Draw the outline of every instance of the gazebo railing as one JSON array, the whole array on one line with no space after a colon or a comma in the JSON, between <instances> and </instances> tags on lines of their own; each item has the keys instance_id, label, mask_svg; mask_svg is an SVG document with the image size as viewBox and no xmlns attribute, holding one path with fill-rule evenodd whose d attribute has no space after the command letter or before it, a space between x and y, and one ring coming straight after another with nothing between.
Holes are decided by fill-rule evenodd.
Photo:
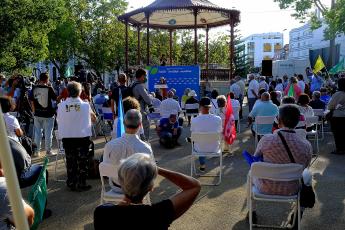
<instances>
[{"instance_id":1,"label":"gazebo railing","mask_svg":"<svg viewBox=\"0 0 345 230\"><path fill-rule=\"evenodd\" d=\"M205 70L207 69L202 69L201 72L201 81L205 81L207 79L210 81L227 81L231 80L229 78L230 69L211 69Z\"/></svg>"}]
</instances>

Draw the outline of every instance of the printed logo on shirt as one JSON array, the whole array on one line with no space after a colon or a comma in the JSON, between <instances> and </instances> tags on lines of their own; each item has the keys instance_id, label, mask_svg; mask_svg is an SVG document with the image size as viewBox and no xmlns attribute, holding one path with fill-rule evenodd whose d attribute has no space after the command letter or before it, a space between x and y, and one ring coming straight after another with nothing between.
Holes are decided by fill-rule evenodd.
<instances>
[{"instance_id":1,"label":"printed logo on shirt","mask_svg":"<svg viewBox=\"0 0 345 230\"><path fill-rule=\"evenodd\" d=\"M80 104L71 104L69 105L65 105L66 109L66 112L72 112L70 111L74 109L75 112L80 112Z\"/></svg>"}]
</instances>

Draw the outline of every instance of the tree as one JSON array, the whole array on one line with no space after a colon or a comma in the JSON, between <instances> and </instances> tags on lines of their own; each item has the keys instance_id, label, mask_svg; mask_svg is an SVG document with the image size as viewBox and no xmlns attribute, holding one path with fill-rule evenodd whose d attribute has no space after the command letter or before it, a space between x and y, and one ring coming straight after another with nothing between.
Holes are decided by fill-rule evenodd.
<instances>
[{"instance_id":1,"label":"tree","mask_svg":"<svg viewBox=\"0 0 345 230\"><path fill-rule=\"evenodd\" d=\"M1 30L0 43L0 71L12 71L16 69L23 69L28 62L35 62L45 60L48 56L48 33L55 29L56 25L63 19L66 11L65 12L64 0L34 0L19 1L5 0L0 2L0 26Z\"/></svg>"}]
</instances>

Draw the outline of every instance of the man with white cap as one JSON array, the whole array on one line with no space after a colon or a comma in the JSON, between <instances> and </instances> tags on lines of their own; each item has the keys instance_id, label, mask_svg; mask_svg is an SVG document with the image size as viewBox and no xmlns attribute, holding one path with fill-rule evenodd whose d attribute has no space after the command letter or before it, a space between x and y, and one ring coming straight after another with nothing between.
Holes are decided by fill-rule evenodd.
<instances>
[{"instance_id":1,"label":"man with white cap","mask_svg":"<svg viewBox=\"0 0 345 230\"><path fill-rule=\"evenodd\" d=\"M219 135L222 131L222 120L220 117L210 113L211 104L211 100L207 97L202 97L199 103L201 115L198 116L192 119L191 126L191 132L202 132L219 133ZM212 152L217 150L220 146L220 142L206 142L202 143L195 143L195 146L194 144L196 150L202 152ZM205 171L206 166L206 162L205 157L199 157L200 167L199 166L200 171Z\"/></svg>"}]
</instances>

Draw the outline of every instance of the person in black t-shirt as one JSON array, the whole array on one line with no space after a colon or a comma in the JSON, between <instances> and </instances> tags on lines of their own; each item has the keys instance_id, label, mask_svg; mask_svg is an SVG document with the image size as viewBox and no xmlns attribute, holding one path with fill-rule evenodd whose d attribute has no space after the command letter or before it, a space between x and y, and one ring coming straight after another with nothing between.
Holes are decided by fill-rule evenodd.
<instances>
[{"instance_id":1,"label":"person in black t-shirt","mask_svg":"<svg viewBox=\"0 0 345 230\"><path fill-rule=\"evenodd\" d=\"M127 81L127 76L123 73L121 73L118 77L118 86L114 88L113 89L111 95L111 107L114 119L116 118L117 114L117 110L119 95L120 90L121 90L122 98L123 99L128 96L126 90L127 92L128 87L125 85ZM116 109L115 107L114 105L116 105Z\"/></svg>"},{"instance_id":2,"label":"person in black t-shirt","mask_svg":"<svg viewBox=\"0 0 345 230\"><path fill-rule=\"evenodd\" d=\"M124 194L123 201L116 205L110 204L105 204L96 208L94 214L94 224L95 230L115 229L122 230L142 229L161 230L168 229L171 223L182 215L190 208L200 191L200 185L199 181L191 177L182 174L157 167L152 157L142 153L137 153L126 159L120 166L118 173L119 182ZM183 190L170 198L151 205L143 205L143 199L153 188L155 179L157 174L164 177Z\"/></svg>"},{"instance_id":3,"label":"person in black t-shirt","mask_svg":"<svg viewBox=\"0 0 345 230\"><path fill-rule=\"evenodd\" d=\"M52 134L54 126L55 116L55 111L52 101L56 101L57 97L52 87L48 86L49 78L48 73L41 73L39 83L33 87L32 91L29 97L32 107L34 114L34 124L35 132L34 141L37 147L35 151L34 155L38 156L41 148L42 130L44 130L45 140L45 149L47 155L54 155L51 151L52 143L52 139L53 135Z\"/></svg>"}]
</instances>

